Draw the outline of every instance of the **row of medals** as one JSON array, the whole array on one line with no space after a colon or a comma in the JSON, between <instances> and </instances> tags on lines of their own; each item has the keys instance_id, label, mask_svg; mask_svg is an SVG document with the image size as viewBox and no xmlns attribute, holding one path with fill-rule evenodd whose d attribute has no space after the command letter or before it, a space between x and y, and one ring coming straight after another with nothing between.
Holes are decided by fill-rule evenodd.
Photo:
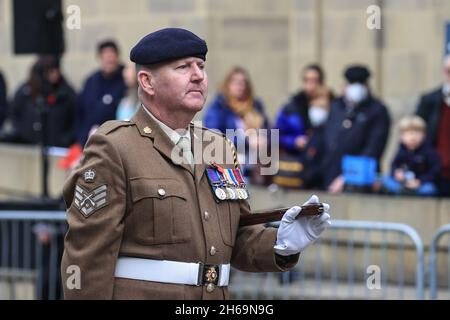
<instances>
[{"instance_id":1,"label":"row of medals","mask_svg":"<svg viewBox=\"0 0 450 320\"><path fill-rule=\"evenodd\" d=\"M237 188L236 186L232 185L229 185L225 186L220 186L222 187L217 186L214 192L218 199L223 200L249 199L248 198L248 194L247 190L243 187Z\"/></svg>"},{"instance_id":2,"label":"row of medals","mask_svg":"<svg viewBox=\"0 0 450 320\"><path fill-rule=\"evenodd\" d=\"M215 163L212 163L212 167L215 169L207 169L207 175L210 181L215 193L216 197L220 200L227 200L248 199L249 195L246 189L246 186L243 180L240 170L238 168L235 176L233 170L223 168Z\"/></svg>"}]
</instances>

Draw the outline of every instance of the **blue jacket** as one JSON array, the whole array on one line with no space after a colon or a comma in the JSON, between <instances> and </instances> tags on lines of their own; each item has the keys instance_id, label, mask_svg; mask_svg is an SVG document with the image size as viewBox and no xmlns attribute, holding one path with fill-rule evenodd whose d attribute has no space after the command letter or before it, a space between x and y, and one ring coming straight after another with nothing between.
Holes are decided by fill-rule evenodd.
<instances>
[{"instance_id":1,"label":"blue jacket","mask_svg":"<svg viewBox=\"0 0 450 320\"><path fill-rule=\"evenodd\" d=\"M347 107L342 97L334 100L331 106L330 114L324 129L324 158L322 162L322 169L325 187L327 187L335 178L341 174L341 160L344 155L355 155L373 157L379 162L385 148L389 133L390 125L390 117L387 109L382 102L370 96L352 110Z\"/></svg>"},{"instance_id":2,"label":"blue jacket","mask_svg":"<svg viewBox=\"0 0 450 320\"><path fill-rule=\"evenodd\" d=\"M393 176L396 169L402 169L414 172L417 179L419 179L422 183L427 182L435 182L440 175L441 167L440 158L437 152L427 143L423 143L420 147L413 151L409 151L403 144L400 144L398 151L392 163L391 173Z\"/></svg>"},{"instance_id":3,"label":"blue jacket","mask_svg":"<svg viewBox=\"0 0 450 320\"><path fill-rule=\"evenodd\" d=\"M276 121L275 126L279 131L280 146L285 150L292 153L296 153L297 149L295 145L295 140L300 136L304 136L306 131L304 118L299 112L291 111L288 104L280 111L277 117Z\"/></svg>"},{"instance_id":4,"label":"blue jacket","mask_svg":"<svg viewBox=\"0 0 450 320\"><path fill-rule=\"evenodd\" d=\"M86 143L89 132L94 125L100 125L109 120L115 119L117 107L125 93L127 88L122 76L122 65L115 74L109 78L104 77L101 71L97 71L87 79L79 96L77 102L77 137L78 141L82 146Z\"/></svg>"},{"instance_id":5,"label":"blue jacket","mask_svg":"<svg viewBox=\"0 0 450 320\"><path fill-rule=\"evenodd\" d=\"M277 117L275 127L279 129L280 139L280 147L291 153L300 153L296 148L295 143L296 138L305 134L311 127L308 115L309 99L305 93L301 91L290 98L290 99L281 109Z\"/></svg>"},{"instance_id":6,"label":"blue jacket","mask_svg":"<svg viewBox=\"0 0 450 320\"><path fill-rule=\"evenodd\" d=\"M238 128L238 123L240 120L239 116L233 112L227 104L225 97L219 93L215 98L209 106L204 116L204 125L209 128L213 129L217 129L225 134L227 129L233 129L233 130ZM265 113L263 105L259 100L255 99L255 104L254 106L257 111L259 111L264 118L264 128L269 128L269 124L268 119Z\"/></svg>"}]
</instances>

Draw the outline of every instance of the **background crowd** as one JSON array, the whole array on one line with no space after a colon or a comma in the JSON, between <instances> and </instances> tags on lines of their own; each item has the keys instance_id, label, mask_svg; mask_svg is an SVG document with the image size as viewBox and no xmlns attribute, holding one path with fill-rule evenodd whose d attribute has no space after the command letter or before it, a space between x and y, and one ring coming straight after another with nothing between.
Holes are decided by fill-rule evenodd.
<instances>
[{"instance_id":1,"label":"background crowd","mask_svg":"<svg viewBox=\"0 0 450 320\"><path fill-rule=\"evenodd\" d=\"M238 154L248 181L254 184L266 185L273 183L286 188L321 189L334 193L355 191L428 196L450 196L450 56L444 59L443 67L444 81L433 92L423 94L416 106L416 112L401 119L396 127L400 134L397 153L393 159L389 172L381 172L380 162L388 140L391 122L386 104L373 94L369 85L371 73L367 66L355 64L345 68L342 73L345 83L343 90L337 94L327 87L325 73L319 65L311 64L300 71L299 90L287 99L285 104L280 107L275 119L268 119L263 102L258 97L248 72L242 67L234 67L225 76L222 84L203 113L205 126L226 133L226 129L244 129L246 145L245 154ZM6 83L0 72L0 141L9 143L38 144L81 150L90 135L103 122L114 119L129 120L139 106L137 95L134 64L121 64L119 48L113 40L98 43L97 50L99 69L87 77L80 92L76 92L66 80L60 68L60 59L53 56L39 56L32 67L26 80L17 88L13 97L7 99ZM262 176L259 169L263 164L248 164L249 153L260 148L266 148L269 143L279 143L279 172L273 176ZM271 141L247 129L279 129L279 142Z\"/></svg>"}]
</instances>

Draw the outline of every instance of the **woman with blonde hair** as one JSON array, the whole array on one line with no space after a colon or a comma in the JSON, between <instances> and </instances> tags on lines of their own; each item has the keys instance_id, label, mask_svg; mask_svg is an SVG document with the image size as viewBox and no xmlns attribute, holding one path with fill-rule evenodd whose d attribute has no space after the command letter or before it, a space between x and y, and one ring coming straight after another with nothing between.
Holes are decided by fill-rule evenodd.
<instances>
[{"instance_id":1,"label":"woman with blonde hair","mask_svg":"<svg viewBox=\"0 0 450 320\"><path fill-rule=\"evenodd\" d=\"M246 145L245 154L238 154L239 161L244 170L244 175L251 175L251 169L256 167L248 163L248 154L251 149L255 150L259 147L265 147L267 143L267 139L261 139L261 135L256 134L258 129L269 129L269 124L262 102L254 96L253 87L248 73L244 68L236 66L232 68L226 76L217 95L206 111L204 119L204 123L206 127L218 130L226 134L228 129L234 130L234 135L231 140L236 143L245 139ZM258 181L257 175L253 175L253 183L265 183L262 181Z\"/></svg>"}]
</instances>

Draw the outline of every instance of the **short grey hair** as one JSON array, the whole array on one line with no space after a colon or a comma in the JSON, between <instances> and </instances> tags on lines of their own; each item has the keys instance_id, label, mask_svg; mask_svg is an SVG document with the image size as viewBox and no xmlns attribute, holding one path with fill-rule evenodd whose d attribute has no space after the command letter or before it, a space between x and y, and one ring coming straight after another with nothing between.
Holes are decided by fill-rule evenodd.
<instances>
[{"instance_id":1,"label":"short grey hair","mask_svg":"<svg viewBox=\"0 0 450 320\"><path fill-rule=\"evenodd\" d=\"M138 78L138 73L141 71L147 71L151 73L153 77L157 76L158 72L158 69L161 64L144 65L136 63L135 66L135 75L137 83L137 91L138 97L141 97L142 93L142 89L139 83Z\"/></svg>"},{"instance_id":2,"label":"short grey hair","mask_svg":"<svg viewBox=\"0 0 450 320\"><path fill-rule=\"evenodd\" d=\"M135 63L135 77L138 84L138 88L140 87L139 85L138 76L139 72L143 70L150 72L153 75L151 76L155 76L157 75L157 71L158 65L143 65Z\"/></svg>"},{"instance_id":3,"label":"short grey hair","mask_svg":"<svg viewBox=\"0 0 450 320\"><path fill-rule=\"evenodd\" d=\"M143 70L145 70L150 71L148 67L144 65L138 64L136 62L135 67L135 75L137 80L138 73Z\"/></svg>"}]
</instances>

